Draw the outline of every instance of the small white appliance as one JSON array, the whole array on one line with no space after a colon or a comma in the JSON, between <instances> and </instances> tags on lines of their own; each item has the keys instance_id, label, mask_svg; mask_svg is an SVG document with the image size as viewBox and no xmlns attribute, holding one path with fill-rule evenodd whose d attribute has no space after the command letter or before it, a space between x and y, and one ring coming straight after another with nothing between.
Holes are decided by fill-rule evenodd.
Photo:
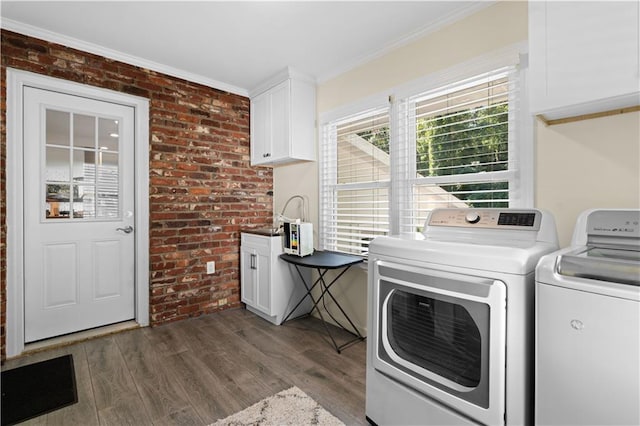
<instances>
[{"instance_id":1,"label":"small white appliance","mask_svg":"<svg viewBox=\"0 0 640 426\"><path fill-rule=\"evenodd\" d=\"M640 210L586 210L579 217L575 227L571 246L542 258L536 269L536 336L535 423L541 425L640 425Z\"/></svg>"},{"instance_id":2,"label":"small white appliance","mask_svg":"<svg viewBox=\"0 0 640 426\"><path fill-rule=\"evenodd\" d=\"M516 425L531 424L533 419L534 269L540 257L558 249L555 222L549 213L533 209L436 209L429 214L423 233L375 238L369 246L368 287L369 300L366 379L366 416L370 423L380 425Z\"/></svg>"},{"instance_id":3,"label":"small white appliance","mask_svg":"<svg viewBox=\"0 0 640 426\"><path fill-rule=\"evenodd\" d=\"M286 220L283 225L284 233L283 237L284 253L303 257L312 254L314 250L313 245L313 227L312 223L296 221L292 222Z\"/></svg>"}]
</instances>

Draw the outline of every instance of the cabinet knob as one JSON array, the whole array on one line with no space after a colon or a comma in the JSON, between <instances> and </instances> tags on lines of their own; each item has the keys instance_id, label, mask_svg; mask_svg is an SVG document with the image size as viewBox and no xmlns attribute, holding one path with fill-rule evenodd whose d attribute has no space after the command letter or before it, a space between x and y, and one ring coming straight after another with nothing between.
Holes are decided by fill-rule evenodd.
<instances>
[{"instance_id":1,"label":"cabinet knob","mask_svg":"<svg viewBox=\"0 0 640 426\"><path fill-rule=\"evenodd\" d=\"M269 157L272 155L269 153L265 153L264 152L263 157L267 158L265 157Z\"/></svg>"}]
</instances>

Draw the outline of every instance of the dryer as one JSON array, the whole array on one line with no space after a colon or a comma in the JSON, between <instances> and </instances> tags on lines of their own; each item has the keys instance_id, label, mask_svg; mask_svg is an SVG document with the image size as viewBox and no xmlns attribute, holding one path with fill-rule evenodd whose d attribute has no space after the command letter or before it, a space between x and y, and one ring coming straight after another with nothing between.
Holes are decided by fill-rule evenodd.
<instances>
[{"instance_id":1,"label":"dryer","mask_svg":"<svg viewBox=\"0 0 640 426\"><path fill-rule=\"evenodd\" d=\"M375 238L370 244L368 262L368 332L367 347L366 416L370 423L381 425L479 425L530 424L533 417L533 342L534 270L540 257L558 249L555 222L549 213L533 209L435 209L426 219L424 233Z\"/></svg>"},{"instance_id":2,"label":"dryer","mask_svg":"<svg viewBox=\"0 0 640 426\"><path fill-rule=\"evenodd\" d=\"M640 425L640 210L600 210L583 211L576 224L571 246L542 258L536 270L536 328L535 423L541 425Z\"/></svg>"}]
</instances>

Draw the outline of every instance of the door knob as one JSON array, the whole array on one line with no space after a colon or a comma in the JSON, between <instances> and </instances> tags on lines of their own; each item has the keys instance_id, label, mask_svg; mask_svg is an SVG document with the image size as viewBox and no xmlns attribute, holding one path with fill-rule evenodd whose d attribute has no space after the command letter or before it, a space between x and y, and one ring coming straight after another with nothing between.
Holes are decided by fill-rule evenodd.
<instances>
[{"instance_id":1,"label":"door knob","mask_svg":"<svg viewBox=\"0 0 640 426\"><path fill-rule=\"evenodd\" d=\"M133 227L131 226L127 226L124 228L116 228L117 231L122 231L126 233L127 234L131 233L133 231Z\"/></svg>"}]
</instances>

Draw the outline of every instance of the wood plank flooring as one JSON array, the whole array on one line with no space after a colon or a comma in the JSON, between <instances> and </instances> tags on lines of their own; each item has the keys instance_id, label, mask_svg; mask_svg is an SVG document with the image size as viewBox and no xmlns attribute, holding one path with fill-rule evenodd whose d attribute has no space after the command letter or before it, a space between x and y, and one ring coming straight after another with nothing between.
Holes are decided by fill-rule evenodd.
<instances>
[{"instance_id":1,"label":"wood plank flooring","mask_svg":"<svg viewBox=\"0 0 640 426\"><path fill-rule=\"evenodd\" d=\"M366 342L359 342L336 354L320 321L312 317L291 321L282 326L274 326L242 308L156 327L131 330L6 361L3 370L67 354L73 354L77 381L78 403L23 423L32 425L206 425L246 408L260 400L292 386L297 386L347 425L366 425L365 414L365 374ZM352 336L334 327L339 344Z\"/></svg>"}]
</instances>

